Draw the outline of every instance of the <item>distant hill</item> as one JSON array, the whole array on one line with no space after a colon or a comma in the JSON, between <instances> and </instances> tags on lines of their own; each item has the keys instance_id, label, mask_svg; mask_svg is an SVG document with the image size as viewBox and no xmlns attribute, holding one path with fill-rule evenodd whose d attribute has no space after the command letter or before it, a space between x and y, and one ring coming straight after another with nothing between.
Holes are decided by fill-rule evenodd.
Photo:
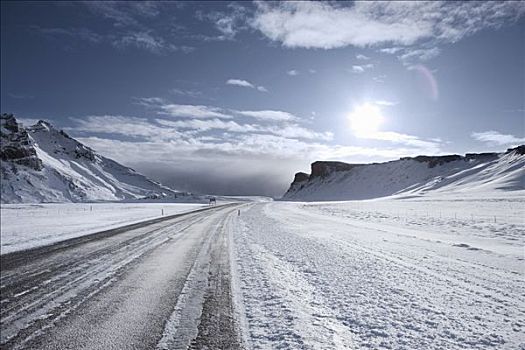
<instances>
[{"instance_id":1,"label":"distant hill","mask_svg":"<svg viewBox=\"0 0 525 350\"><path fill-rule=\"evenodd\" d=\"M1 168L1 203L69 202L137 200L141 199L177 201L201 201L203 198L187 193L178 192L153 181L131 169L103 156L67 135L64 131L58 130L43 120L30 127L24 127L10 114L1 114L1 146L0 150Z\"/></svg>"},{"instance_id":2,"label":"distant hill","mask_svg":"<svg viewBox=\"0 0 525 350\"><path fill-rule=\"evenodd\" d=\"M318 161L311 164L311 174L297 173L294 180L282 199L304 201L324 201L370 199L391 196L404 196L445 195L450 194L484 196L502 195L511 191L515 194L521 193L525 196L525 144L501 153L488 153L459 155L407 157L384 163L362 164L349 164L341 162Z\"/></svg>"}]
</instances>

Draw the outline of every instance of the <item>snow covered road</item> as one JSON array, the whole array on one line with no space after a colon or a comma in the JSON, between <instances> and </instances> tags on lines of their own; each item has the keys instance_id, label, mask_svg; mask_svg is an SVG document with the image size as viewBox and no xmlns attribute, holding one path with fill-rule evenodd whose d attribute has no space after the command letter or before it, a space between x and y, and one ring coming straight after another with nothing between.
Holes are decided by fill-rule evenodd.
<instances>
[{"instance_id":1,"label":"snow covered road","mask_svg":"<svg viewBox=\"0 0 525 350\"><path fill-rule=\"evenodd\" d=\"M388 220L387 209L394 210L404 203L373 203L377 209L374 213L361 204L361 209L352 210L352 205L323 203L312 204L290 203L271 203L253 206L241 217L234 234L238 288L237 305L243 310L241 320L243 335L250 348L329 349L523 349L525 345L525 315L523 235L524 223L517 221L510 225L501 224L495 232L485 230L486 226L469 221L458 230L459 220L443 219L437 224L429 218L417 220L417 225L393 215ZM434 203L434 209L445 209L450 203Z\"/></svg>"},{"instance_id":2,"label":"snow covered road","mask_svg":"<svg viewBox=\"0 0 525 350\"><path fill-rule=\"evenodd\" d=\"M2 255L1 296L1 348L58 349L467 349L525 349L525 313L524 200L469 201L441 199L437 200L397 200L309 203L276 202L231 204L178 215L171 218L75 239L29 251Z\"/></svg>"},{"instance_id":3,"label":"snow covered road","mask_svg":"<svg viewBox=\"0 0 525 350\"><path fill-rule=\"evenodd\" d=\"M171 219L106 234L67 241L52 246L2 256L1 293L1 348L62 349L151 349L155 348L186 349L192 341L202 347L217 344L216 334L222 334L232 349L238 347L237 334L234 328L230 289L230 274L228 242L225 227L237 204L217 207L181 215ZM218 321L210 325L205 320Z\"/></svg>"}]
</instances>

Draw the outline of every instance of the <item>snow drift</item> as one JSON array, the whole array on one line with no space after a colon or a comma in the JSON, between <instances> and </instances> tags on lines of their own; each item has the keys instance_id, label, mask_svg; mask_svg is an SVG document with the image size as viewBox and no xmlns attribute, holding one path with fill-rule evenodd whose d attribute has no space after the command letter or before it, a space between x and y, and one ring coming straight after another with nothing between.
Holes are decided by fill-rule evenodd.
<instances>
[{"instance_id":1,"label":"snow drift","mask_svg":"<svg viewBox=\"0 0 525 350\"><path fill-rule=\"evenodd\" d=\"M489 197L511 191L515 194L525 195L525 144L508 150L504 153L488 153L459 155L407 157L384 163L362 164L349 164L341 162L318 161L311 164L311 174L297 173L290 187L282 198L286 200L317 201L370 199L391 196L420 196L428 194L451 194L484 196Z\"/></svg>"},{"instance_id":2,"label":"snow drift","mask_svg":"<svg viewBox=\"0 0 525 350\"><path fill-rule=\"evenodd\" d=\"M71 202L135 200L135 199L157 199L161 198L174 201L194 201L200 199L188 193L175 191L149 179L131 169L103 156L67 135L64 131L56 129L44 120L30 127L25 127L18 123L12 114L1 114L1 147L0 151L1 165L1 203Z\"/></svg>"}]
</instances>

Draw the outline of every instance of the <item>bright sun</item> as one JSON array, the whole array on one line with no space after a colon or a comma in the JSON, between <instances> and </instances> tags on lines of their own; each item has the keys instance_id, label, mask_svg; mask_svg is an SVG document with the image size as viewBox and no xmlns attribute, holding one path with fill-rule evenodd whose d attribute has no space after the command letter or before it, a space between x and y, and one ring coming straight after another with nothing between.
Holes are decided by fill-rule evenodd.
<instances>
[{"instance_id":1,"label":"bright sun","mask_svg":"<svg viewBox=\"0 0 525 350\"><path fill-rule=\"evenodd\" d=\"M376 132L382 123L384 119L381 113L381 109L377 106L369 103L365 103L356 107L348 116L352 130L358 135L363 135L370 134Z\"/></svg>"}]
</instances>

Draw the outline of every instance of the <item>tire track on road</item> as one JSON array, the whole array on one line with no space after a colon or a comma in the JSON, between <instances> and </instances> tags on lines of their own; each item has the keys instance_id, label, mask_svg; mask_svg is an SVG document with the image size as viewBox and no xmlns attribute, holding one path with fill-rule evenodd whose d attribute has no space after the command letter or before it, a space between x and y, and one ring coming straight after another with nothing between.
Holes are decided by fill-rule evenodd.
<instances>
[{"instance_id":1,"label":"tire track on road","mask_svg":"<svg viewBox=\"0 0 525 350\"><path fill-rule=\"evenodd\" d=\"M194 228L204 223L210 216L219 215L233 205L209 208L206 214L202 210L177 216L166 220L160 220L138 227L134 225L132 231L123 231L119 228L114 236L106 232L101 236L96 234L80 243L75 238L70 246L61 243L59 250L52 246L47 252L41 248L36 251L26 252L30 255L34 253L38 256L34 263L29 257L21 259L21 253L17 253L15 261L26 263L19 266L10 265L2 282L2 348L43 348L44 344L37 340L54 326L64 326L64 319L70 319L69 314L76 314L75 318L82 317L81 310L94 299L106 294L105 290L112 290L114 285L141 267L145 261L151 261L158 252L183 243L189 245L185 253L187 258L192 259L193 253L203 242L198 240L207 234L203 232L195 232ZM187 275L177 276L176 286L182 284ZM177 263L186 264L179 259Z\"/></svg>"}]
</instances>

